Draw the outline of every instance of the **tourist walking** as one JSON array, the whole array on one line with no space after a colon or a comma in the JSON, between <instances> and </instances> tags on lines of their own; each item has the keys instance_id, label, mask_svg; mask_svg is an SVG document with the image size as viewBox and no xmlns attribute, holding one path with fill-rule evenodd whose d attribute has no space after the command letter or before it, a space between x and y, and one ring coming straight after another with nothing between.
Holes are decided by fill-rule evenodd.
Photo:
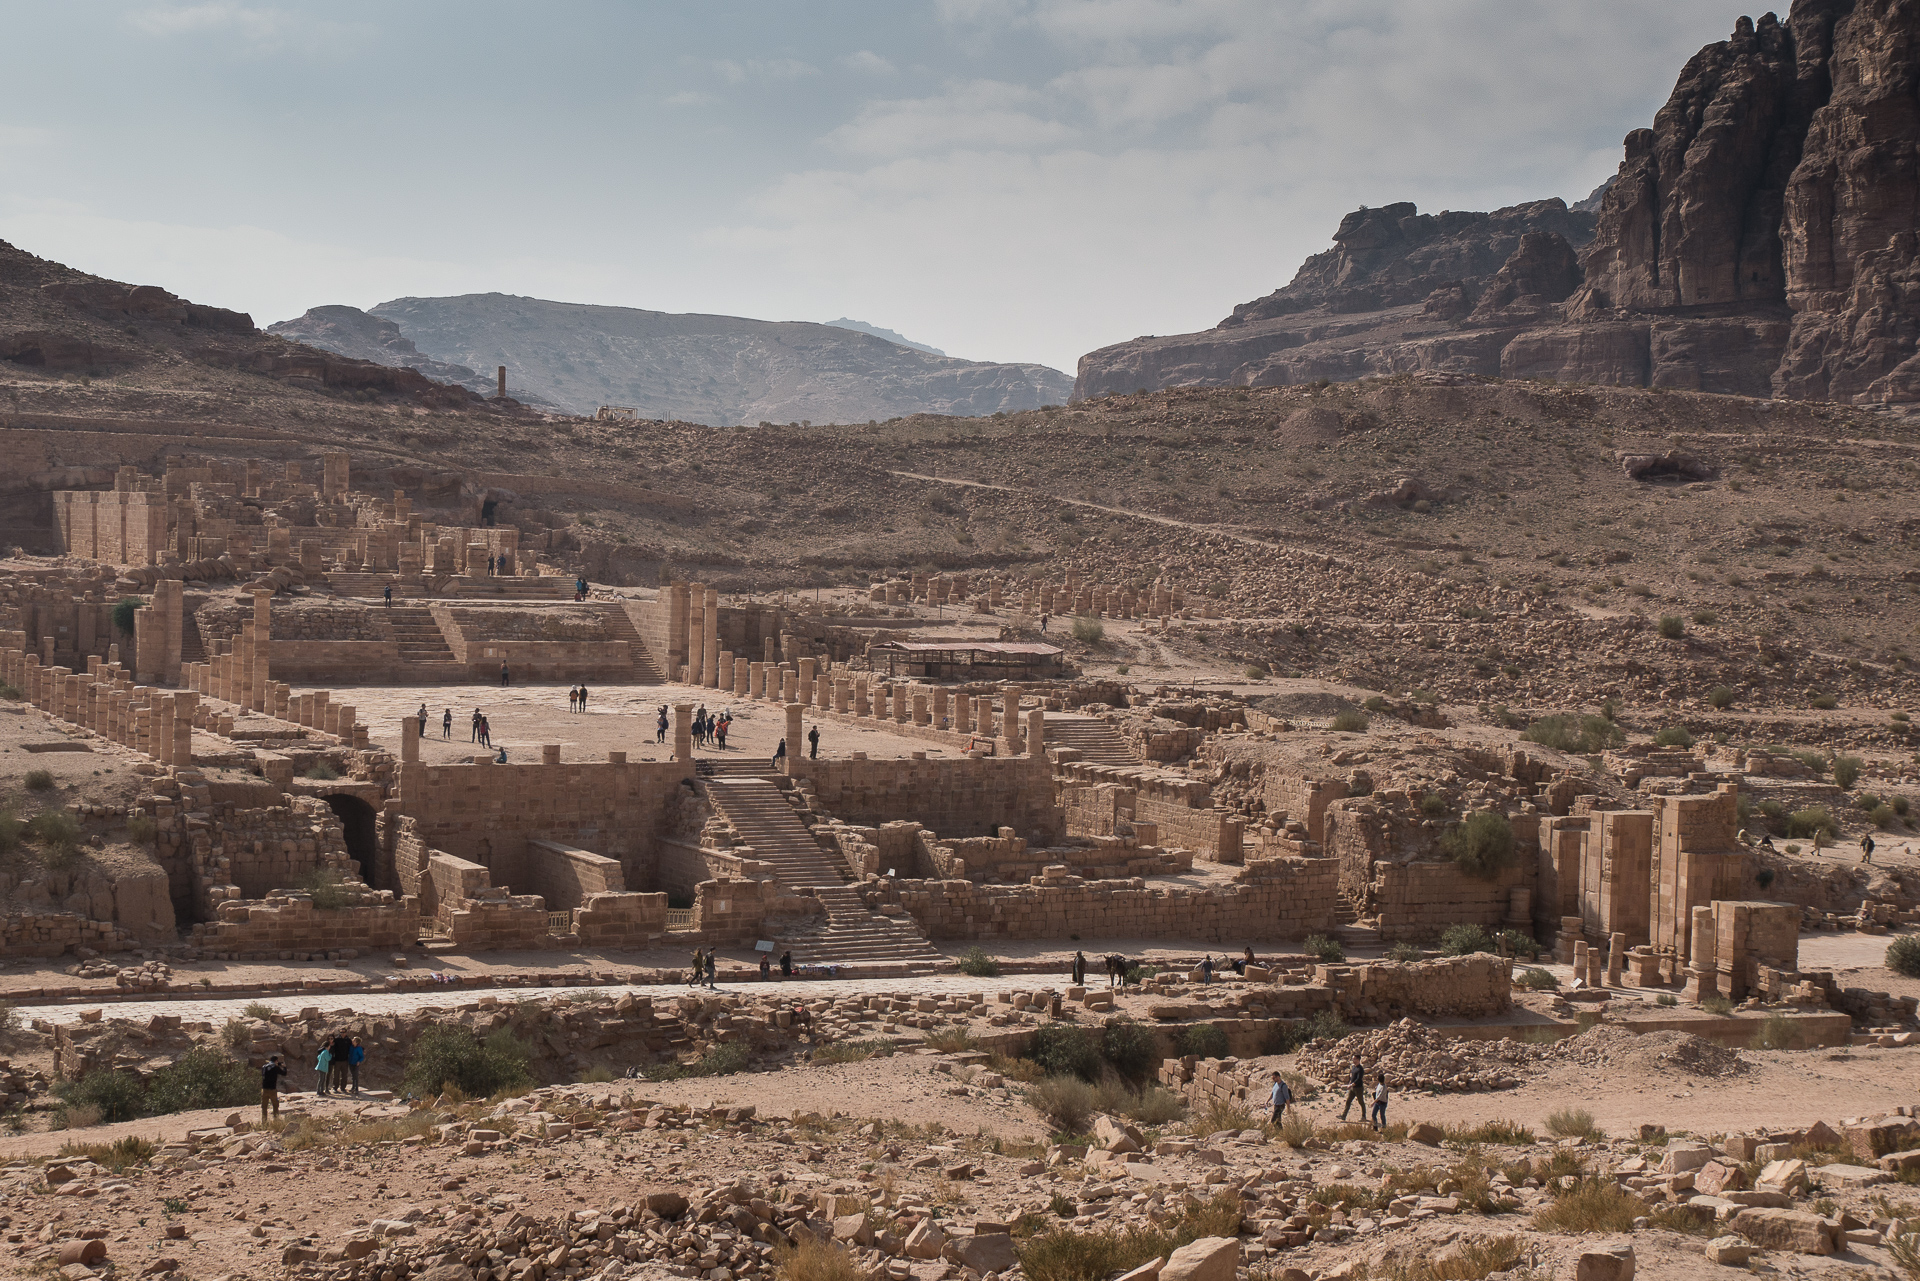
<instances>
[{"instance_id":1,"label":"tourist walking","mask_svg":"<svg viewBox=\"0 0 1920 1281\"><path fill-rule=\"evenodd\" d=\"M348 1057L348 1064L351 1080L351 1091L356 1094L360 1093L360 1068L365 1059L365 1050L360 1038L354 1037L351 1042Z\"/></svg>"},{"instance_id":2,"label":"tourist walking","mask_svg":"<svg viewBox=\"0 0 1920 1281\"><path fill-rule=\"evenodd\" d=\"M497 560L496 556L489 554L486 564L486 573L488 577L494 577Z\"/></svg>"},{"instance_id":3,"label":"tourist walking","mask_svg":"<svg viewBox=\"0 0 1920 1281\"><path fill-rule=\"evenodd\" d=\"M490 728L490 720L483 714L480 719L479 732L481 745L491 747Z\"/></svg>"},{"instance_id":4,"label":"tourist walking","mask_svg":"<svg viewBox=\"0 0 1920 1281\"><path fill-rule=\"evenodd\" d=\"M450 707L446 707L444 711L442 721L443 735L443 739L450 740L453 717Z\"/></svg>"},{"instance_id":5,"label":"tourist walking","mask_svg":"<svg viewBox=\"0 0 1920 1281\"><path fill-rule=\"evenodd\" d=\"M688 986L693 987L700 985L704 971L704 952L702 948L696 947L692 954L690 977Z\"/></svg>"},{"instance_id":6,"label":"tourist walking","mask_svg":"<svg viewBox=\"0 0 1920 1281\"><path fill-rule=\"evenodd\" d=\"M280 1081L289 1074L287 1068L283 1065L281 1055L276 1053L270 1056L262 1070L261 1083L261 1122L263 1126L268 1122L269 1107L274 1118L279 1117L279 1097Z\"/></svg>"},{"instance_id":7,"label":"tourist walking","mask_svg":"<svg viewBox=\"0 0 1920 1281\"><path fill-rule=\"evenodd\" d=\"M708 949L705 971L706 975L706 985L711 989L716 988L716 963L717 949Z\"/></svg>"},{"instance_id":8,"label":"tourist walking","mask_svg":"<svg viewBox=\"0 0 1920 1281\"><path fill-rule=\"evenodd\" d=\"M480 710L476 707L472 713L471 722L471 741L477 744L480 740L480 731L483 718Z\"/></svg>"},{"instance_id":9,"label":"tourist walking","mask_svg":"<svg viewBox=\"0 0 1920 1281\"><path fill-rule=\"evenodd\" d=\"M771 980L771 961L769 953L761 952L758 966L762 983Z\"/></svg>"},{"instance_id":10,"label":"tourist walking","mask_svg":"<svg viewBox=\"0 0 1920 1281\"><path fill-rule=\"evenodd\" d=\"M817 759L820 737L819 727L813 726L807 736L809 747L809 759Z\"/></svg>"},{"instance_id":11,"label":"tourist walking","mask_svg":"<svg viewBox=\"0 0 1920 1281\"><path fill-rule=\"evenodd\" d=\"M571 714L577 710L578 696L578 688L570 686L568 693L569 711Z\"/></svg>"},{"instance_id":12,"label":"tourist walking","mask_svg":"<svg viewBox=\"0 0 1920 1281\"><path fill-rule=\"evenodd\" d=\"M1388 1100L1388 1088L1385 1074L1382 1070L1373 1097L1372 1126L1377 1131L1384 1130Z\"/></svg>"},{"instance_id":13,"label":"tourist walking","mask_svg":"<svg viewBox=\"0 0 1920 1281\"><path fill-rule=\"evenodd\" d=\"M588 691L583 681L579 686L578 695L579 713L585 714L588 697Z\"/></svg>"},{"instance_id":14,"label":"tourist walking","mask_svg":"<svg viewBox=\"0 0 1920 1281\"><path fill-rule=\"evenodd\" d=\"M779 964L783 979L791 978L793 974L793 964L790 950L783 951L779 960Z\"/></svg>"},{"instance_id":15,"label":"tourist walking","mask_svg":"<svg viewBox=\"0 0 1920 1281\"><path fill-rule=\"evenodd\" d=\"M1872 855L1876 847L1871 833L1861 836L1860 845L1862 853L1861 864L1870 864Z\"/></svg>"},{"instance_id":16,"label":"tourist walking","mask_svg":"<svg viewBox=\"0 0 1920 1281\"><path fill-rule=\"evenodd\" d=\"M1283 1125L1285 1108L1293 1100L1292 1092L1278 1070L1271 1073L1271 1086L1269 1100L1272 1124L1277 1129Z\"/></svg>"},{"instance_id":17,"label":"tourist walking","mask_svg":"<svg viewBox=\"0 0 1920 1281\"><path fill-rule=\"evenodd\" d=\"M330 1043L323 1043L318 1053L315 1064L316 1078L315 1093L321 1096L327 1095L332 1062Z\"/></svg>"},{"instance_id":18,"label":"tourist walking","mask_svg":"<svg viewBox=\"0 0 1920 1281\"><path fill-rule=\"evenodd\" d=\"M1076 950L1071 966L1071 981L1074 986L1085 986L1087 961L1082 950Z\"/></svg>"},{"instance_id":19,"label":"tourist walking","mask_svg":"<svg viewBox=\"0 0 1920 1281\"><path fill-rule=\"evenodd\" d=\"M392 605L393 595L393 591L391 583L384 586L383 594L385 607L390 609Z\"/></svg>"},{"instance_id":20,"label":"tourist walking","mask_svg":"<svg viewBox=\"0 0 1920 1281\"><path fill-rule=\"evenodd\" d=\"M1209 985L1213 982L1214 964L1209 953L1199 967L1202 977L1203 984Z\"/></svg>"},{"instance_id":21,"label":"tourist walking","mask_svg":"<svg viewBox=\"0 0 1920 1281\"><path fill-rule=\"evenodd\" d=\"M732 719L730 712L721 717L715 728L715 738L717 746L722 751L726 750L726 740Z\"/></svg>"},{"instance_id":22,"label":"tourist walking","mask_svg":"<svg viewBox=\"0 0 1920 1281\"><path fill-rule=\"evenodd\" d=\"M1347 1121L1350 1108L1357 1103L1362 1109L1362 1121L1366 1120L1368 1108L1365 1087L1365 1073L1360 1057L1356 1054L1350 1069L1349 1080L1349 1088L1340 1118L1342 1122Z\"/></svg>"},{"instance_id":23,"label":"tourist walking","mask_svg":"<svg viewBox=\"0 0 1920 1281\"><path fill-rule=\"evenodd\" d=\"M665 744L666 736L669 725L668 709L663 704L658 710L656 726L656 743Z\"/></svg>"},{"instance_id":24,"label":"tourist walking","mask_svg":"<svg viewBox=\"0 0 1920 1281\"><path fill-rule=\"evenodd\" d=\"M787 754L787 743L783 737L779 741L772 760L772 767L775 771L779 770Z\"/></svg>"},{"instance_id":25,"label":"tourist walking","mask_svg":"<svg viewBox=\"0 0 1920 1281\"><path fill-rule=\"evenodd\" d=\"M503 660L500 669L500 683L502 687L506 687L510 685L510 676L507 662Z\"/></svg>"},{"instance_id":26,"label":"tourist walking","mask_svg":"<svg viewBox=\"0 0 1920 1281\"><path fill-rule=\"evenodd\" d=\"M423 702L417 712L417 735L423 738L428 720L427 705Z\"/></svg>"}]
</instances>

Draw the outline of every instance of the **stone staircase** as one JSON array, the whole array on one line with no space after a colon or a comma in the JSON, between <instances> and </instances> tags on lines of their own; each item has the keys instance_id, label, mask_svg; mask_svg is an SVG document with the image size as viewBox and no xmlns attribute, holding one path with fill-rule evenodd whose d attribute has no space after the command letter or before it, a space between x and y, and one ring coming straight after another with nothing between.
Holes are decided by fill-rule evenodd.
<instances>
[{"instance_id":1,"label":"stone staircase","mask_svg":"<svg viewBox=\"0 0 1920 1281\"><path fill-rule=\"evenodd\" d=\"M202 638L196 616L189 610L183 613L181 660L183 665L193 663L205 663L208 658Z\"/></svg>"},{"instance_id":2,"label":"stone staircase","mask_svg":"<svg viewBox=\"0 0 1920 1281\"><path fill-rule=\"evenodd\" d=\"M418 576L402 577L389 573L338 571L327 571L324 577L335 595L378 599L384 599L384 589L391 584L395 600L426 597L431 594Z\"/></svg>"},{"instance_id":3,"label":"stone staircase","mask_svg":"<svg viewBox=\"0 0 1920 1281\"><path fill-rule=\"evenodd\" d=\"M787 889L811 888L826 908L825 918L790 931L781 941L794 955L796 962L812 964L897 964L928 973L943 959L909 917L888 917L871 911L821 847L779 788L765 777L730 775L709 778L704 786L711 804L735 829L744 844L752 847L754 858L772 865L777 881Z\"/></svg>"},{"instance_id":4,"label":"stone staircase","mask_svg":"<svg viewBox=\"0 0 1920 1281\"><path fill-rule=\"evenodd\" d=\"M1129 748L1125 738L1108 723L1097 718L1068 716L1049 713L1045 720L1045 741L1048 746L1079 750L1083 761L1095 764L1135 768L1143 763Z\"/></svg>"},{"instance_id":5,"label":"stone staircase","mask_svg":"<svg viewBox=\"0 0 1920 1281\"><path fill-rule=\"evenodd\" d=\"M399 659L408 664L433 663L455 663L455 656L437 622L427 607L415 605L405 606L395 605L387 613L391 633L397 643Z\"/></svg>"},{"instance_id":6,"label":"stone staircase","mask_svg":"<svg viewBox=\"0 0 1920 1281\"><path fill-rule=\"evenodd\" d=\"M665 676L624 609L617 605L604 613L609 639L624 641L628 644L632 662L631 684L665 684Z\"/></svg>"}]
</instances>

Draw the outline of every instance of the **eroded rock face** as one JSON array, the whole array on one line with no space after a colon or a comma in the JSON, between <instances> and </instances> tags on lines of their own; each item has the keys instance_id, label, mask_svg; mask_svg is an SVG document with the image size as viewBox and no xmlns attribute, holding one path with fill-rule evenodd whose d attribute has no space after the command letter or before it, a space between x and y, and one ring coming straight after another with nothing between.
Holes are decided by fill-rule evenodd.
<instances>
[{"instance_id":1,"label":"eroded rock face","mask_svg":"<svg viewBox=\"0 0 1920 1281\"><path fill-rule=\"evenodd\" d=\"M1621 169L1599 195L1597 216L1550 201L1481 214L1419 215L1410 204L1358 211L1342 221L1333 249L1309 259L1288 287L1240 307L1214 331L1122 343L1082 358L1075 396L1179 385L1265 385L1407 373L1449 373L1637 385L1744 395L1879 402L1920 400L1920 41L1920 12L1907 0L1798 0L1787 20L1740 18L1730 39L1705 47L1689 61L1651 127L1628 134Z\"/></svg>"}]
</instances>

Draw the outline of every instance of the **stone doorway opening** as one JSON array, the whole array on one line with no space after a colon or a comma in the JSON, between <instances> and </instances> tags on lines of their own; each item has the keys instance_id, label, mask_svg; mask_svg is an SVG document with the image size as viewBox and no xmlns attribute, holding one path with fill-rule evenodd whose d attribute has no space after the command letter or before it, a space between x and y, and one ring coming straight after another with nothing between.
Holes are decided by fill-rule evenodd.
<instances>
[{"instance_id":1,"label":"stone doorway opening","mask_svg":"<svg viewBox=\"0 0 1920 1281\"><path fill-rule=\"evenodd\" d=\"M376 863L378 840L375 811L367 802L355 796L337 793L323 797L342 825L345 845L349 856L355 861L360 879L370 884Z\"/></svg>"}]
</instances>

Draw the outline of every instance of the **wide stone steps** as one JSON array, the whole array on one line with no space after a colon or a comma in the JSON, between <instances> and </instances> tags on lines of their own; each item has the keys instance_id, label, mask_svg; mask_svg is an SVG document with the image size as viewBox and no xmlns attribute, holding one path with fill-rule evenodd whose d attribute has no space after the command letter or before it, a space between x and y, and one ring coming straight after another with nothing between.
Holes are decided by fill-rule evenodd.
<instances>
[{"instance_id":1,"label":"wide stone steps","mask_svg":"<svg viewBox=\"0 0 1920 1281\"><path fill-rule=\"evenodd\" d=\"M208 660L196 616L188 611L183 617L181 656L182 664L203 663Z\"/></svg>"},{"instance_id":2,"label":"wide stone steps","mask_svg":"<svg viewBox=\"0 0 1920 1281\"><path fill-rule=\"evenodd\" d=\"M427 608L420 606L396 606L388 611L390 631L396 642L400 659L410 663L455 662L455 656L438 623Z\"/></svg>"},{"instance_id":3,"label":"wide stone steps","mask_svg":"<svg viewBox=\"0 0 1920 1281\"><path fill-rule=\"evenodd\" d=\"M752 847L754 857L773 866L779 882L789 890L817 886L842 886L845 880L777 787L766 779L746 777L715 777L707 782L708 797L716 809L733 825L743 844Z\"/></svg>"},{"instance_id":4,"label":"wide stone steps","mask_svg":"<svg viewBox=\"0 0 1920 1281\"><path fill-rule=\"evenodd\" d=\"M609 638L627 642L632 661L632 684L665 684L665 676L624 609L615 605L605 616Z\"/></svg>"},{"instance_id":5,"label":"wide stone steps","mask_svg":"<svg viewBox=\"0 0 1920 1281\"><path fill-rule=\"evenodd\" d=\"M1134 755L1125 738L1104 721L1093 718L1050 715L1045 718L1045 743L1050 746L1073 749L1081 753L1081 759L1091 763L1127 767L1139 766L1143 763Z\"/></svg>"}]
</instances>

